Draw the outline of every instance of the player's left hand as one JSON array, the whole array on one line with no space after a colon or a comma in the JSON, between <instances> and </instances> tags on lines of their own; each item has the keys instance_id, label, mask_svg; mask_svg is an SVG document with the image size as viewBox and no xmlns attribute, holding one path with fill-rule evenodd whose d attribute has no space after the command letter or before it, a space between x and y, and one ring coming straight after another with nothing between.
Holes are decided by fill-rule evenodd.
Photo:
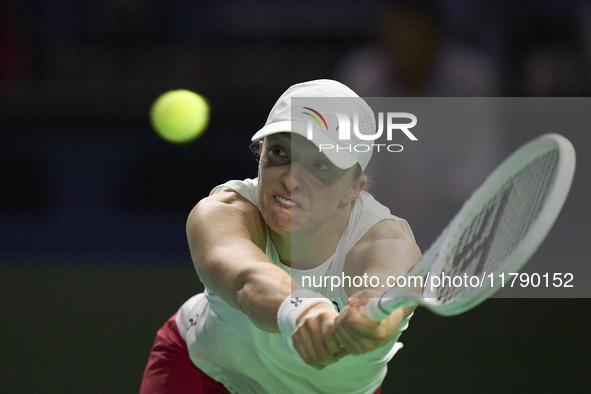
<instances>
[{"instance_id":1,"label":"player's left hand","mask_svg":"<svg viewBox=\"0 0 591 394\"><path fill-rule=\"evenodd\" d=\"M349 298L347 306L341 312L335 321L334 336L338 342L348 354L357 355L366 353L372 351L389 343L398 332L400 324L405 316L403 310L399 310L394 312L387 318L378 323L361 313L362 309L372 297L379 296L379 293L368 290L364 290Z\"/></svg>"}]
</instances>

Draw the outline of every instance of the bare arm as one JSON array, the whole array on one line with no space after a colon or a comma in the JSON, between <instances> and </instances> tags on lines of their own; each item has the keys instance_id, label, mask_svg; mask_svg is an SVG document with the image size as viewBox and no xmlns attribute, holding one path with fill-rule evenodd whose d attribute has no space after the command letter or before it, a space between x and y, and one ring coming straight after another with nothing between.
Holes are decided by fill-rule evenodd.
<instances>
[{"instance_id":1,"label":"bare arm","mask_svg":"<svg viewBox=\"0 0 591 394\"><path fill-rule=\"evenodd\" d=\"M297 286L288 274L271 262L264 253L266 240L266 226L257 208L235 192L227 190L202 200L190 213L187 223L187 234L192 257L196 270L204 284L213 292L231 306L244 312L255 325L262 330L273 333L278 333L277 314L280 304L292 293L292 286ZM318 303L304 311L297 320L298 327L294 336L294 346L305 362L316 368L320 369L337 361L343 355L338 355L340 350L332 336L334 321L338 314L333 307L324 303Z\"/></svg>"},{"instance_id":2,"label":"bare arm","mask_svg":"<svg viewBox=\"0 0 591 394\"><path fill-rule=\"evenodd\" d=\"M257 327L268 332L279 332L277 325L277 311L281 303L291 292L291 277L280 268L270 262L265 253L266 229L264 222L257 208L234 191L226 190L198 202L187 219L187 235L194 265L204 285L231 306L244 312Z\"/></svg>"},{"instance_id":3,"label":"bare arm","mask_svg":"<svg viewBox=\"0 0 591 394\"><path fill-rule=\"evenodd\" d=\"M396 277L406 274L420 258L421 254L419 248L411 237L403 231L397 223L391 220L385 220L373 226L355 246L349 253L345 265L345 274L351 276L379 277L379 286L375 288L367 287L346 289L350 297L348 304L337 319L335 330L336 338L349 354L361 354L385 345L391 341L397 334L403 320L413 311L414 307L403 308L395 311L387 318L380 322L376 322L364 316L361 312L363 307L371 297L379 296L386 288L388 277Z\"/></svg>"}]
</instances>

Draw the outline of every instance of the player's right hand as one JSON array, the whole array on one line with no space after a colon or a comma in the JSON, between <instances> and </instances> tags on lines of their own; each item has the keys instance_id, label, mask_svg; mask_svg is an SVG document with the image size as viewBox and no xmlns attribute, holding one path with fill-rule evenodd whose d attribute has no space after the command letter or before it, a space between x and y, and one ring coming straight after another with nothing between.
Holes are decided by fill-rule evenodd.
<instances>
[{"instance_id":1,"label":"player's right hand","mask_svg":"<svg viewBox=\"0 0 591 394\"><path fill-rule=\"evenodd\" d=\"M292 335L293 345L296 350L307 364L317 369L322 369L329 365L336 363L347 354L345 350L341 348L334 335L334 323L339 314L333 307L325 303L319 303L313 305L305 311L298 317L296 329Z\"/></svg>"}]
</instances>

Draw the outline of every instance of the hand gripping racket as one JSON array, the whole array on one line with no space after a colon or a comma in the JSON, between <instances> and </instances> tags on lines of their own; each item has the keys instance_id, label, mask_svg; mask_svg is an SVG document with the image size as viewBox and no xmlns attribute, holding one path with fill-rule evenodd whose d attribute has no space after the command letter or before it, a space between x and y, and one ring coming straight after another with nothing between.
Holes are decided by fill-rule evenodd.
<instances>
[{"instance_id":1,"label":"hand gripping racket","mask_svg":"<svg viewBox=\"0 0 591 394\"><path fill-rule=\"evenodd\" d=\"M384 320L393 310L412 305L421 305L440 315L447 316L460 314L476 306L488 298L503 286L502 273L514 273L520 270L541 244L554 223L568 194L575 168L575 151L569 140L557 134L546 134L526 144L516 151L499 166L471 196L420 260L396 285L366 304L363 313L377 321ZM423 294L409 293L416 283L423 283ZM513 277L504 274L505 282ZM424 282L416 282L417 278L423 278Z\"/></svg>"}]
</instances>

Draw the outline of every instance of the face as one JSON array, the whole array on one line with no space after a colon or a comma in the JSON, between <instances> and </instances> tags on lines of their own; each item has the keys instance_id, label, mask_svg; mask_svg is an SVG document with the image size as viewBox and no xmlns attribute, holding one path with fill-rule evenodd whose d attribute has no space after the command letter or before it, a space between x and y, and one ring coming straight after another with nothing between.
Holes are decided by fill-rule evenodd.
<instances>
[{"instance_id":1,"label":"face","mask_svg":"<svg viewBox=\"0 0 591 394\"><path fill-rule=\"evenodd\" d=\"M367 179L363 176L358 179L355 167L345 170L335 167L318 149L314 144L299 135L287 133L270 135L262 142L259 169L259 204L262 215L271 230L281 235L298 233L305 234L313 234L317 231L334 231L347 222L352 201L364 187Z\"/></svg>"}]
</instances>

